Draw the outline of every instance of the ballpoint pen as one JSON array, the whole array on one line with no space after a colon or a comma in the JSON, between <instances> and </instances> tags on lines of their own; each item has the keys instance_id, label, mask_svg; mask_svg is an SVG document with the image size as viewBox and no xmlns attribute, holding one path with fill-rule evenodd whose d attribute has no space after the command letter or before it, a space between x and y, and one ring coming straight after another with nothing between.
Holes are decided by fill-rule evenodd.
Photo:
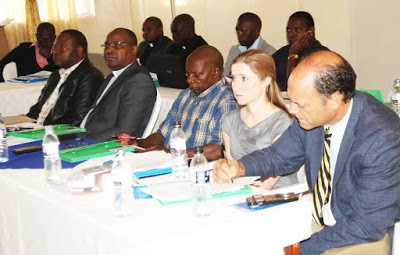
<instances>
[{"instance_id":1,"label":"ballpoint pen","mask_svg":"<svg viewBox=\"0 0 400 255\"><path fill-rule=\"evenodd\" d=\"M135 140L139 140L142 138L138 137L132 136L122 135L124 136L112 136L112 138L121 139L128 139Z\"/></svg>"}]
</instances>

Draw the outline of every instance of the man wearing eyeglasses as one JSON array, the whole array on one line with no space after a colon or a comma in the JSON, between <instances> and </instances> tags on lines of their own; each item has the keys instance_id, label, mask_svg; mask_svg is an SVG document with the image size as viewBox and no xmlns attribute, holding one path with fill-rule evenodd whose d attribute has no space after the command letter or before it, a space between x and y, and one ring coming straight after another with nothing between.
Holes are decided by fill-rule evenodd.
<instances>
[{"instance_id":1,"label":"man wearing eyeglasses","mask_svg":"<svg viewBox=\"0 0 400 255\"><path fill-rule=\"evenodd\" d=\"M80 126L86 128L86 137L98 141L104 141L111 140L113 136L117 136L121 132L126 132L138 137L141 137L149 121L156 98L156 89L147 69L139 64L136 57L137 49L137 39L135 34L131 30L124 28L117 28L108 34L106 41L102 46L104 50L104 56L107 64L112 72L101 85L91 109L82 122Z\"/></svg>"},{"instance_id":2,"label":"man wearing eyeglasses","mask_svg":"<svg viewBox=\"0 0 400 255\"><path fill-rule=\"evenodd\" d=\"M36 35L37 41L33 42L28 42L22 43L14 49L0 61L0 82L4 82L3 70L6 65L11 62L16 62L18 76L21 76L35 73L44 70L53 72L59 68L54 64L52 57L52 52L53 44L56 38L54 26L50 23L45 22L38 25Z\"/></svg>"}]
</instances>

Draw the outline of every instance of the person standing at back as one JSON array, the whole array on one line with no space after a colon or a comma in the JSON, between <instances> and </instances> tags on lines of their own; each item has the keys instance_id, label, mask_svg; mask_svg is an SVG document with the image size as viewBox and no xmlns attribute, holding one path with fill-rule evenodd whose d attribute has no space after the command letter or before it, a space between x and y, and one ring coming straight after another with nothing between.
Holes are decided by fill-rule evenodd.
<instances>
[{"instance_id":1,"label":"person standing at back","mask_svg":"<svg viewBox=\"0 0 400 255\"><path fill-rule=\"evenodd\" d=\"M0 82L4 82L3 74L3 70L6 65L11 62L15 62L17 67L17 72L18 76L22 76L32 74L44 70L53 72L59 68L53 63L52 54L53 44L56 38L55 29L51 23L45 22L38 25L36 35L37 41L31 42L22 43L5 56L0 62Z\"/></svg>"},{"instance_id":2,"label":"person standing at back","mask_svg":"<svg viewBox=\"0 0 400 255\"><path fill-rule=\"evenodd\" d=\"M140 43L138 47L138 51L137 55L140 60L141 65L145 66L149 71L152 71L151 58L152 56L157 55L166 54L168 49L173 43L169 37L164 36L163 29L163 25L160 19L156 17L149 17L144 21L142 28L144 41Z\"/></svg>"},{"instance_id":3,"label":"person standing at back","mask_svg":"<svg viewBox=\"0 0 400 255\"><path fill-rule=\"evenodd\" d=\"M315 29L313 17L308 13L303 11L299 11L291 15L288 21L286 29L287 39L289 44L281 48L276 52L273 55L276 67L277 77L277 81L281 91L287 91L287 81L292 71L303 58L313 52L320 50L329 50L324 46L322 46L320 42L315 39Z\"/></svg>"},{"instance_id":4,"label":"person standing at back","mask_svg":"<svg viewBox=\"0 0 400 255\"><path fill-rule=\"evenodd\" d=\"M146 127L151 115L156 99L157 92L154 84L147 69L137 63L137 39L135 34L131 30L124 28L117 28L108 34L105 42L102 46L104 49L104 55L107 65L111 68L112 72L101 85L91 109L81 123L81 127L86 129L86 137L98 141L106 141L111 140L121 132L126 132L138 137L141 137Z\"/></svg>"},{"instance_id":5,"label":"person standing at back","mask_svg":"<svg viewBox=\"0 0 400 255\"><path fill-rule=\"evenodd\" d=\"M232 46L229 52L224 68L223 76L226 76L230 74L231 66L230 66L233 59L242 52L253 49L257 49L265 51L272 55L276 51L274 47L267 43L260 35L262 23L260 17L253 13L247 12L240 15L237 22L236 27L236 32L239 43L240 44Z\"/></svg>"},{"instance_id":6,"label":"person standing at back","mask_svg":"<svg viewBox=\"0 0 400 255\"><path fill-rule=\"evenodd\" d=\"M80 31L74 30L64 30L57 38L54 48L53 58L56 65L61 68L57 71L53 72L42 91L37 103L31 107L27 114L30 118L37 119L37 123L42 125L65 124L71 124L78 127L90 108L99 88L104 79L101 72L91 65L87 57L87 42L85 37Z\"/></svg>"}]
</instances>

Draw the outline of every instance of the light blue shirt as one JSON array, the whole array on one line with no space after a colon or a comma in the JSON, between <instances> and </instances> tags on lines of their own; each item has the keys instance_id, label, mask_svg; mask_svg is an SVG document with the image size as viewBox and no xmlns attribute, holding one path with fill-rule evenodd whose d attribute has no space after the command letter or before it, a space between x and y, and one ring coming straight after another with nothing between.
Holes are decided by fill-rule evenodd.
<instances>
[{"instance_id":1,"label":"light blue shirt","mask_svg":"<svg viewBox=\"0 0 400 255\"><path fill-rule=\"evenodd\" d=\"M254 49L258 49L258 45L260 40L260 35L248 49L246 46L239 45L238 48L241 52L244 52L248 50Z\"/></svg>"}]
</instances>

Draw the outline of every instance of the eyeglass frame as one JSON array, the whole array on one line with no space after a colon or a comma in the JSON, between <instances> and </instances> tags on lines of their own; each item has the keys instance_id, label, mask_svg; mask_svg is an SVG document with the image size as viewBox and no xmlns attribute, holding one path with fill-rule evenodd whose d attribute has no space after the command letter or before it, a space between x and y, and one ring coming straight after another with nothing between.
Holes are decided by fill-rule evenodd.
<instances>
[{"instance_id":1,"label":"eyeglass frame","mask_svg":"<svg viewBox=\"0 0 400 255\"><path fill-rule=\"evenodd\" d=\"M132 42L120 41L115 41L110 44L106 43L105 43L101 45L100 46L104 49L102 50L106 50L110 47L112 47L114 49L118 49L122 48L122 45L125 44L133 44Z\"/></svg>"}]
</instances>

